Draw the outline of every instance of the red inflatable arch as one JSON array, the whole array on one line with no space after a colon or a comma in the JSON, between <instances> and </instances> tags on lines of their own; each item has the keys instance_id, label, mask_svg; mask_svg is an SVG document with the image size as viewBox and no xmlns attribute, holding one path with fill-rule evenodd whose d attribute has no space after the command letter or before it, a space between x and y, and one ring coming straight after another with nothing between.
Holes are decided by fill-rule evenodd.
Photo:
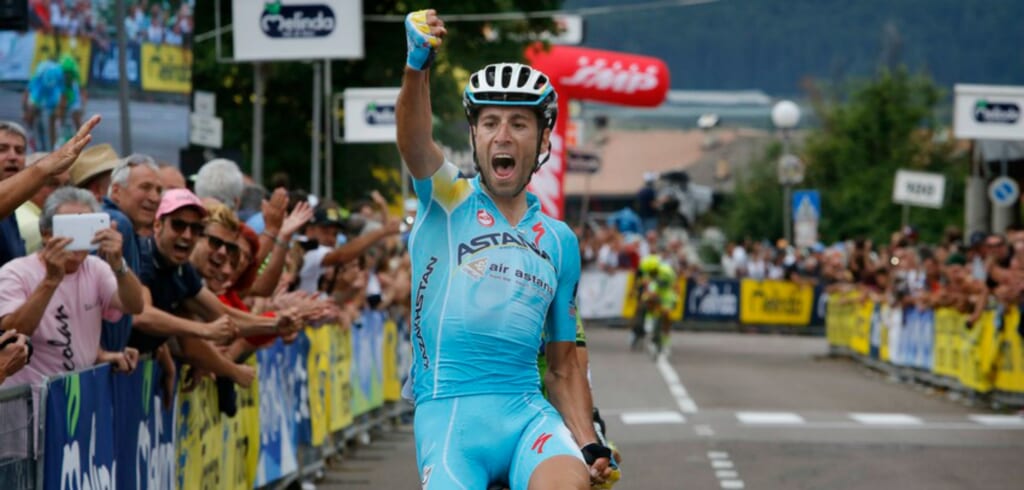
<instances>
[{"instance_id":1,"label":"red inflatable arch","mask_svg":"<svg viewBox=\"0 0 1024 490\"><path fill-rule=\"evenodd\" d=\"M547 51L538 43L527 48L526 57L531 66L542 71L549 76L558 94L558 119L551 137L552 151L550 159L532 179L528 189L540 198L544 212L562 220L564 207L564 180L567 149L564 144L568 118L568 100L589 100L628 106L651 107L660 105L665 99L669 86L669 71L664 62L655 58L624 53L565 46L553 46Z\"/></svg>"}]
</instances>

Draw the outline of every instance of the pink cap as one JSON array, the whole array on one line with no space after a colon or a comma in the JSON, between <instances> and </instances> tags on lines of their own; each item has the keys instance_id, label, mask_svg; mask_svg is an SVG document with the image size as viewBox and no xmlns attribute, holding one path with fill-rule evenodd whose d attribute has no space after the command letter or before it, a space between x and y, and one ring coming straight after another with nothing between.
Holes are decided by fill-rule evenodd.
<instances>
[{"instance_id":1,"label":"pink cap","mask_svg":"<svg viewBox=\"0 0 1024 490\"><path fill-rule=\"evenodd\" d=\"M205 217L207 212L200 199L187 189L178 188L165 191L163 195L155 217L157 220L184 207L193 206Z\"/></svg>"}]
</instances>

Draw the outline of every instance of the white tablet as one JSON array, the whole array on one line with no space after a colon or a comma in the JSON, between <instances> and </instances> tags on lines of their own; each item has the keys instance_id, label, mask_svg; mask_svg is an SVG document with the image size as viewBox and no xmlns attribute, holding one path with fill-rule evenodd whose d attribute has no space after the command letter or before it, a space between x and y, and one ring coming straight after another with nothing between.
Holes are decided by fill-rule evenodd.
<instances>
[{"instance_id":1,"label":"white tablet","mask_svg":"<svg viewBox=\"0 0 1024 490\"><path fill-rule=\"evenodd\" d=\"M106 213L88 213L86 214L62 214L53 216L53 236L70 238L74 240L65 248L70 251L79 251L84 250L93 251L97 249L99 245L91 243L96 233L103 229L110 228L110 216Z\"/></svg>"}]
</instances>

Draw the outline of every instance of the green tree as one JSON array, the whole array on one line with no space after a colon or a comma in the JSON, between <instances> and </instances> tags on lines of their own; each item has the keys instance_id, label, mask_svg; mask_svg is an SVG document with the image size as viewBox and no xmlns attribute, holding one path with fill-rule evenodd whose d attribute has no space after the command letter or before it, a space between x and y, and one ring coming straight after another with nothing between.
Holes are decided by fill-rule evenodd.
<instances>
[{"instance_id":1,"label":"green tree","mask_svg":"<svg viewBox=\"0 0 1024 490\"><path fill-rule=\"evenodd\" d=\"M866 237L886 242L890 233L899 229L901 222L901 206L892 203L892 186L897 169L910 169L945 174L947 183L944 208L938 210L912 208L909 223L919 228L923 241L937 241L946 225L958 224L963 214L963 183L967 170L966 155L957 153L954 140L940 136L948 134L935 117L944 94L927 76L910 74L903 67L893 70L881 69L873 80L853 83L832 100L813 97L816 116L822 126L811 131L798 153L807 166L804 187L820 189L823 220L819 225L819 234L825 242L850 237ZM776 237L781 234L781 192L773 174L778 148L752 167L749 178L739 185L736 195L727 210L727 232L733 237L741 237L755 233Z\"/></svg>"},{"instance_id":2,"label":"green tree","mask_svg":"<svg viewBox=\"0 0 1024 490\"><path fill-rule=\"evenodd\" d=\"M495 40L484 39L484 22L447 22L448 35L432 70L432 101L436 121L435 138L459 150L468 146L467 129L461 106L461 90L469 73L488 63L511 60L522 60L527 34L552 28L550 19L503 20L492 24L502 34ZM291 176L293 185L308 188L312 127L312 64L304 62L269 62L262 65L267 75L264 130L264 178L282 170ZM224 122L224 147L242 150L245 162L239 162L245 172L249 172L252 150L253 64L218 61L213 39L196 44L193 76L195 89L216 92L217 112ZM400 86L406 51L404 28L402 22L368 21L364 22L365 58L360 60L336 60L332 62L332 89L336 94L348 87L393 87ZM365 198L368 190L378 188L388 194L398 190L399 155L394 144L343 144L334 146L333 158L335 199L342 202ZM363 15L401 15L424 8L435 8L444 19L445 13L475 13L558 9L561 0L484 1L458 0L421 1L363 0ZM196 33L214 30L214 2L196 2ZM230 33L222 36L222 58L229 58L233 48ZM231 2L220 2L222 23L231 24Z\"/></svg>"}]
</instances>

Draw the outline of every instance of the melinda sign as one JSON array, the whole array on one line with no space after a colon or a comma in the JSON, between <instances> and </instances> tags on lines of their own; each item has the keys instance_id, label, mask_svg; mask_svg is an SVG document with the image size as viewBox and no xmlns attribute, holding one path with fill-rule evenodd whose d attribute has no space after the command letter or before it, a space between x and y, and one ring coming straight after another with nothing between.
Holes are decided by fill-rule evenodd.
<instances>
[{"instance_id":1,"label":"melinda sign","mask_svg":"<svg viewBox=\"0 0 1024 490\"><path fill-rule=\"evenodd\" d=\"M956 137L961 138L999 140L1024 140L1024 87L971 85L957 84L955 88L954 121L954 132Z\"/></svg>"},{"instance_id":2,"label":"melinda sign","mask_svg":"<svg viewBox=\"0 0 1024 490\"><path fill-rule=\"evenodd\" d=\"M364 55L363 27L361 2L354 0L273 0L267 1L233 0L233 21L234 59L239 60L255 61L262 60L326 59L361 59Z\"/></svg>"}]
</instances>

